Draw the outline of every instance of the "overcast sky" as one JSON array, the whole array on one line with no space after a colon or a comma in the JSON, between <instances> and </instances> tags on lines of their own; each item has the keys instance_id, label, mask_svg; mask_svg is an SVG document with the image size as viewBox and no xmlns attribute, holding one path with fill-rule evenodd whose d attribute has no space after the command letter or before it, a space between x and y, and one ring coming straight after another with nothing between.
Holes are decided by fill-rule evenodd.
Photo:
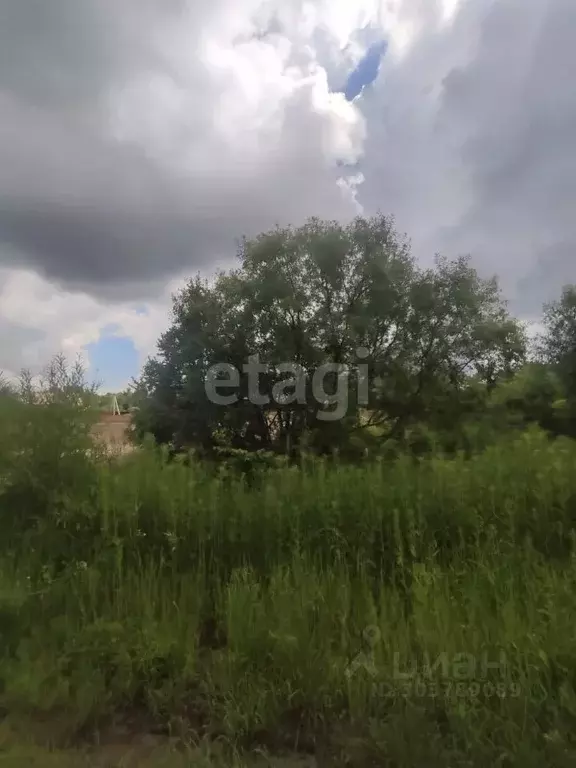
<instances>
[{"instance_id":1,"label":"overcast sky","mask_svg":"<svg viewBox=\"0 0 576 768\"><path fill-rule=\"evenodd\" d=\"M359 212L395 214L399 228L411 237L417 258L427 264L438 250L451 257L468 252L483 275L497 272L514 311L527 319L537 319L543 302L558 295L562 285L576 280L576 1L566 0L210 0L5 0L0 7L0 369L11 375L24 365L36 367L56 352L83 353L93 372L111 389L124 384L146 358L168 321L171 292L198 270L207 274L234 260L235 239L283 223L301 224L310 215L347 220Z\"/></svg>"}]
</instances>

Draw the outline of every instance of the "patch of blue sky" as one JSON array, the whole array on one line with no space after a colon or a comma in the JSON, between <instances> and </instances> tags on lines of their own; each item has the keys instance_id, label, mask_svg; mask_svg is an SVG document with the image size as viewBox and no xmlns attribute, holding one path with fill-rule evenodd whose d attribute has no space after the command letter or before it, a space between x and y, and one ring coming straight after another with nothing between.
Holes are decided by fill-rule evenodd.
<instances>
[{"instance_id":1,"label":"patch of blue sky","mask_svg":"<svg viewBox=\"0 0 576 768\"><path fill-rule=\"evenodd\" d=\"M343 92L347 100L351 101L358 97L362 92L364 88L374 82L378 76L381 63L387 48L387 43L384 41L380 41L371 45L362 59L348 77L344 87Z\"/></svg>"},{"instance_id":2,"label":"patch of blue sky","mask_svg":"<svg viewBox=\"0 0 576 768\"><path fill-rule=\"evenodd\" d=\"M113 335L115 326L110 326L100 340L87 346L86 351L90 364L88 375L89 379L94 381L98 384L101 391L110 391L114 392L123 390L132 377L138 374L138 354L132 340L127 337Z\"/></svg>"}]
</instances>

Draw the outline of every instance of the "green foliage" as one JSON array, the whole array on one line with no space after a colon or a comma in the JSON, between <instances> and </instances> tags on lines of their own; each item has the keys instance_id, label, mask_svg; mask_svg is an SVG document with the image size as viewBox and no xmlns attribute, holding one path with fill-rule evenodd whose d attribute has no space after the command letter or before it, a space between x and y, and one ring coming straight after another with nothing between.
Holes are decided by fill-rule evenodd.
<instances>
[{"instance_id":1,"label":"green foliage","mask_svg":"<svg viewBox=\"0 0 576 768\"><path fill-rule=\"evenodd\" d=\"M39 734L48 722L49 743L58 745L127 715L148 727L163 728L190 745L202 738L229 743L229 753L264 746L273 754L314 750L330 764L421 766L505 764L511 766L572 765L575 757L576 675L573 624L576 607L576 443L566 438L553 441L536 428L512 432L471 457L405 456L355 466L306 454L297 467L266 453L228 451L217 472L196 458L172 460L152 444L122 459L111 460L79 449L81 406L34 406L15 401L2 422L13 420L15 436L27 416L30 439L39 440L47 424L62 450L49 454L48 438L31 446L24 473L7 453L0 458L2 535L0 551L0 709L8 714L1 728ZM38 518L14 512L14 479L28 500L42 487ZM375 674L349 671L360 653L370 653ZM474 661L463 679L459 653ZM482 665L506 655L499 667Z\"/></svg>"},{"instance_id":2,"label":"green foliage","mask_svg":"<svg viewBox=\"0 0 576 768\"><path fill-rule=\"evenodd\" d=\"M551 366L557 375L562 385L563 392L559 399L564 401L557 404L557 421L561 421L561 432L576 437L576 286L566 286L559 300L550 304L545 307L544 320L545 333L540 340L540 354L545 363Z\"/></svg>"},{"instance_id":3,"label":"green foliage","mask_svg":"<svg viewBox=\"0 0 576 768\"><path fill-rule=\"evenodd\" d=\"M545 306L544 319L545 334L541 341L541 353L549 363L556 364L571 383L575 369L576 345L576 286L570 285L564 288L560 299Z\"/></svg>"},{"instance_id":4,"label":"green foliage","mask_svg":"<svg viewBox=\"0 0 576 768\"><path fill-rule=\"evenodd\" d=\"M219 275L212 286L195 278L174 300L172 325L159 341L159 358L148 361L138 386L137 435L152 434L158 442L172 443L176 448L193 446L208 455L223 439L231 449L280 452L292 456L304 450L358 459L375 446L366 426L381 425L393 439L404 441L410 425L460 419L467 407L465 389L472 375L489 387L513 372L524 357L524 337L519 325L508 316L495 280L483 281L464 258L452 262L439 258L434 269L421 270L415 264L406 241L397 235L392 219L380 216L368 220L359 218L348 226L313 219L299 229L278 229L241 244L238 269ZM241 372L253 354L265 365L259 385L266 402L256 403L250 393L248 376L240 376L238 401L218 406L205 392L214 365L226 364ZM326 397L341 395L342 411L336 419L323 419L333 407L313 396L313 376L326 363L341 367L325 378ZM297 402L294 389L281 365L296 363L303 372L302 398ZM362 418L363 409L370 410L370 424Z\"/></svg>"},{"instance_id":5,"label":"green foliage","mask_svg":"<svg viewBox=\"0 0 576 768\"><path fill-rule=\"evenodd\" d=\"M576 610L576 451L572 368L575 292L570 288L547 311L539 361L525 364L523 330L508 317L494 281L481 281L465 260L438 260L433 270L418 270L387 219L359 220L348 228L314 221L299 230L279 230L242 245L240 269L219 277L213 287L195 280L175 299L173 325L160 341L161 360L151 361L131 393L140 448L129 455L112 459L98 452L90 434L99 409L95 388L86 386L82 369L56 357L38 383L24 371L18 387L0 386L0 756L9 759L4 743L23 731L58 746L119 719L179 736L180 746L225 744L214 765L244 765L246 751L267 748L275 765L287 749L295 760L312 751L322 765L570 767L576 763L576 656L573 627ZM327 359L353 368L357 346L367 347L371 402L361 408L353 403L339 421L318 421L318 403L218 407L204 399L205 376L213 362L243 364L255 348L269 364L260 389L270 393L280 380L277 363L295 358L310 376ZM198 752L174 755L178 765L199 764ZM13 764L26 764L33 747L19 752ZM364 383L351 372L351 390Z\"/></svg>"},{"instance_id":6,"label":"green foliage","mask_svg":"<svg viewBox=\"0 0 576 768\"><path fill-rule=\"evenodd\" d=\"M63 357L56 357L45 370L36 384L29 372L22 372L19 389L9 397L0 398L0 513L5 541L11 545L23 535L29 543L46 535L58 535L61 547L65 547L76 519L86 519L90 488L94 485L95 469L89 453L97 451L89 434L96 419L96 411L91 408L93 389L86 384L81 363L69 368Z\"/></svg>"}]
</instances>

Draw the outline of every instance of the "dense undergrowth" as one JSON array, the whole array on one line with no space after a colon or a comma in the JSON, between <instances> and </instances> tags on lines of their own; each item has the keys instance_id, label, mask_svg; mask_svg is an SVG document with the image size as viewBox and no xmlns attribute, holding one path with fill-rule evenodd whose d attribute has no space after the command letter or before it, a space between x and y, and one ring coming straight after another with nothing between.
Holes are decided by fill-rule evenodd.
<instances>
[{"instance_id":1,"label":"dense undergrowth","mask_svg":"<svg viewBox=\"0 0 576 768\"><path fill-rule=\"evenodd\" d=\"M0 677L1 739L37 732L55 747L77 742L118 722L175 736L184 744L219 742L228 755L263 747L273 754L314 753L319 765L438 766L573 766L576 762L576 472L576 442L531 431L505 439L472 458L403 458L350 467L310 459L298 466L259 470L249 483L238 473L175 460L150 445L120 460L87 451L89 427L84 414L63 404L3 414L0 466Z\"/></svg>"}]
</instances>

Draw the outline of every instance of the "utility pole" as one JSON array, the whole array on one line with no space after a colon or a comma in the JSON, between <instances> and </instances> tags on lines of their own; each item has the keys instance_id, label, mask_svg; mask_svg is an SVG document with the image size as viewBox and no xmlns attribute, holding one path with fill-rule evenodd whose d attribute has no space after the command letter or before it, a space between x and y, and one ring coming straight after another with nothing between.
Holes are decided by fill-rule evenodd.
<instances>
[{"instance_id":1,"label":"utility pole","mask_svg":"<svg viewBox=\"0 0 576 768\"><path fill-rule=\"evenodd\" d=\"M121 415L121 412L118 404L117 397L116 395L113 395L112 402L112 415Z\"/></svg>"}]
</instances>

